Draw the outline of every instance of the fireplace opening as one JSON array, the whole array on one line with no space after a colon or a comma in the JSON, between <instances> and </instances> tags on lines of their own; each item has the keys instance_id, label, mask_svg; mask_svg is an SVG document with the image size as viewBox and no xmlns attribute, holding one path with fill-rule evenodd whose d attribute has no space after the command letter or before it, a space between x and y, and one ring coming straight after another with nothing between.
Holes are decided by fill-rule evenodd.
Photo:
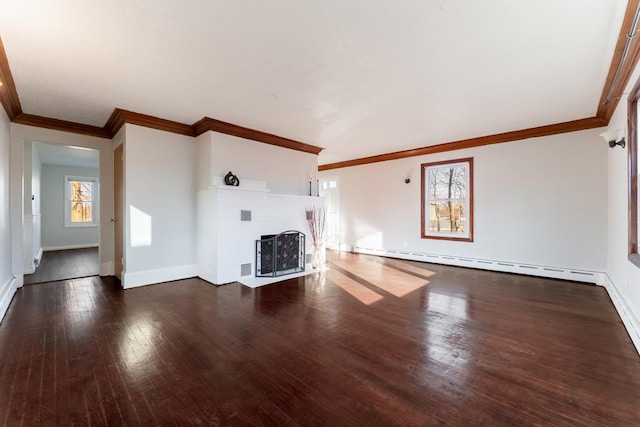
<instances>
[{"instance_id":1,"label":"fireplace opening","mask_svg":"<svg viewBox=\"0 0 640 427\"><path fill-rule=\"evenodd\" d=\"M301 232L293 230L289 230L275 235L263 235L260 240L256 240L256 277L273 277L305 271L305 234Z\"/></svg>"}]
</instances>

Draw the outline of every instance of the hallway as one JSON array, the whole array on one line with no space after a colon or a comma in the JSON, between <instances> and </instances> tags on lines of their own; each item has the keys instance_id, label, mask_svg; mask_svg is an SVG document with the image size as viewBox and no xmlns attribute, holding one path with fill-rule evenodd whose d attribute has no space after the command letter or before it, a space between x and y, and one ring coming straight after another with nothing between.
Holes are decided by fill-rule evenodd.
<instances>
[{"instance_id":1,"label":"hallway","mask_svg":"<svg viewBox=\"0 0 640 427\"><path fill-rule=\"evenodd\" d=\"M28 285L54 281L65 280L99 275L98 247L86 248L44 252L40 263L35 272L32 274L24 276L24 284Z\"/></svg>"}]
</instances>

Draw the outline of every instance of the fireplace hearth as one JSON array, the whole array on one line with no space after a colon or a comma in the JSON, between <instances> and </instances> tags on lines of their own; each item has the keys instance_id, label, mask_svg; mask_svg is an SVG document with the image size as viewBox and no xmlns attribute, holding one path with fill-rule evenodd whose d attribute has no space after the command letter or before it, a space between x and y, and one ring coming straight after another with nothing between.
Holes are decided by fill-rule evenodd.
<instances>
[{"instance_id":1,"label":"fireplace hearth","mask_svg":"<svg viewBox=\"0 0 640 427\"><path fill-rule=\"evenodd\" d=\"M275 235L263 235L260 240L256 240L256 277L274 277L301 272L305 271L305 234L301 232L293 230L289 230Z\"/></svg>"}]
</instances>

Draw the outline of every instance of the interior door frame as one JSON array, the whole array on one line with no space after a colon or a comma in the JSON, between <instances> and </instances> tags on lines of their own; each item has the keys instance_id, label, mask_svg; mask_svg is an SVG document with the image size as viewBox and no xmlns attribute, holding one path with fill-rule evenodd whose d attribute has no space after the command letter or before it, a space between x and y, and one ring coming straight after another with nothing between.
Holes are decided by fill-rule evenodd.
<instances>
[{"instance_id":1,"label":"interior door frame","mask_svg":"<svg viewBox=\"0 0 640 427\"><path fill-rule=\"evenodd\" d=\"M100 208L99 259L99 275L104 276L113 274L113 230L108 225L113 213L113 154L112 141L107 139L11 123L10 131L10 179L9 186L11 241L11 262L12 274L16 280L16 287L21 288L24 283L24 267L23 263L24 253L24 230L23 226L24 208L24 170L23 166L24 142L29 141L45 142L49 144L83 147L99 150ZM108 200L112 202L105 203Z\"/></svg>"},{"instance_id":2,"label":"interior door frame","mask_svg":"<svg viewBox=\"0 0 640 427\"><path fill-rule=\"evenodd\" d=\"M325 202L326 216L330 215L329 208L329 198L330 197L326 196L327 192L335 194L336 211L335 214L335 234L336 242L329 242L327 236L326 247L329 249L340 249L341 232L340 223L340 181L338 177L332 176L327 176L320 179L320 183L335 181L337 186L333 189L322 190L321 193L325 198ZM328 235L328 227L327 229L327 233Z\"/></svg>"},{"instance_id":3,"label":"interior door frame","mask_svg":"<svg viewBox=\"0 0 640 427\"><path fill-rule=\"evenodd\" d=\"M122 282L122 274L124 270L124 217L125 213L124 208L124 142L115 147L114 152L113 164L114 186L114 201L113 205L114 209L114 213L111 221L113 225L114 241L114 255L113 259L114 269L114 275ZM118 184L120 184L120 190L118 190Z\"/></svg>"}]
</instances>

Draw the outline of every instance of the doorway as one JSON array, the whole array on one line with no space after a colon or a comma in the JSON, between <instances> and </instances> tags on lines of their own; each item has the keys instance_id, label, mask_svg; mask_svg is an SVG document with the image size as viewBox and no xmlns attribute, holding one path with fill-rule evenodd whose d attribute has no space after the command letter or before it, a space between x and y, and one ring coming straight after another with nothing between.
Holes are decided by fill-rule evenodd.
<instances>
[{"instance_id":1,"label":"doorway","mask_svg":"<svg viewBox=\"0 0 640 427\"><path fill-rule=\"evenodd\" d=\"M99 275L100 206L99 189L100 180L99 151L95 149L55 144L37 141L25 141L23 147L23 203L24 221L23 252L24 284L30 284Z\"/></svg>"},{"instance_id":2,"label":"doorway","mask_svg":"<svg viewBox=\"0 0 640 427\"><path fill-rule=\"evenodd\" d=\"M124 204L123 200L124 194L123 188L124 182L124 152L123 150L124 144L120 144L114 151L114 215L111 220L114 226L114 273L117 278L122 281L123 261L123 233L124 235L122 216L123 218L123 208Z\"/></svg>"},{"instance_id":3,"label":"doorway","mask_svg":"<svg viewBox=\"0 0 640 427\"><path fill-rule=\"evenodd\" d=\"M319 195L325 197L326 205L326 247L330 249L339 249L340 244L339 225L339 188L337 179L325 179L320 181L320 188Z\"/></svg>"}]
</instances>

